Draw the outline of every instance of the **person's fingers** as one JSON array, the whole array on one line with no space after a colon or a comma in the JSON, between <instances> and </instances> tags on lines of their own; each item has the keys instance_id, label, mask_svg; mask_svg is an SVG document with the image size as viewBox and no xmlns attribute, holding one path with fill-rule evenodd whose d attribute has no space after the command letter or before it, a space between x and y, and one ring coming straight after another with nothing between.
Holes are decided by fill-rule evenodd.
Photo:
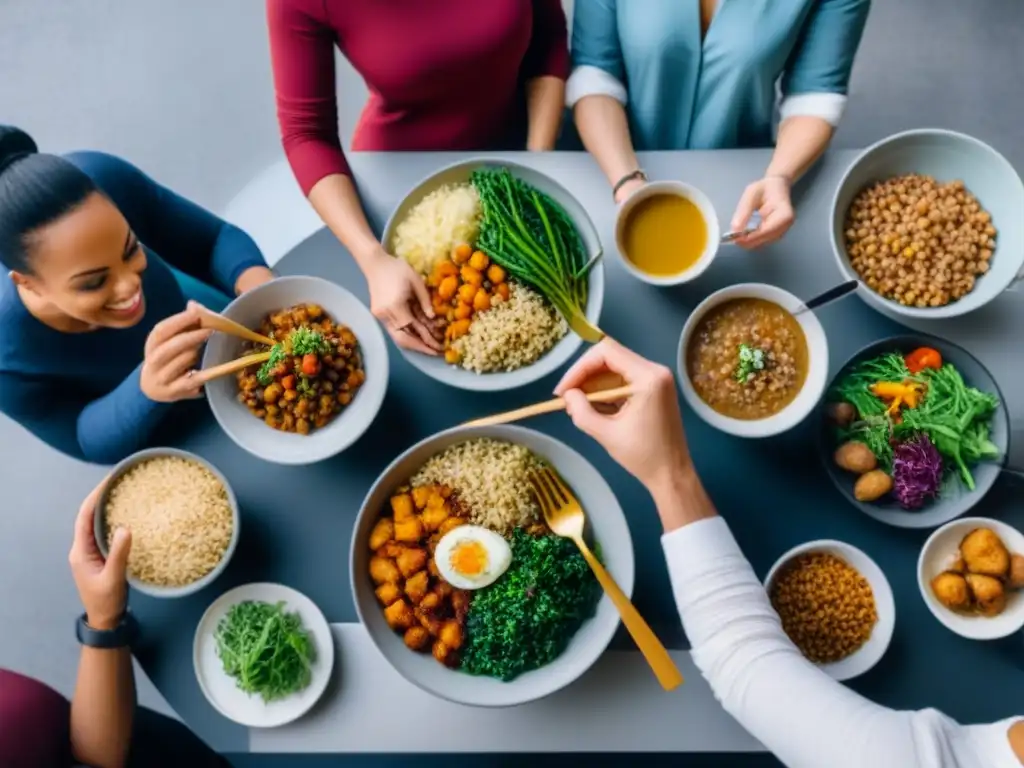
<instances>
[{"instance_id":1,"label":"person's fingers","mask_svg":"<svg viewBox=\"0 0 1024 768\"><path fill-rule=\"evenodd\" d=\"M740 231L746 228L755 210L757 210L759 204L760 188L758 184L750 184L744 191L738 203L730 224L731 231Z\"/></svg>"},{"instance_id":2,"label":"person's fingers","mask_svg":"<svg viewBox=\"0 0 1024 768\"><path fill-rule=\"evenodd\" d=\"M202 383L197 381L191 377L186 373L175 380L165 385L168 394L172 400L180 400L192 398L196 398L202 395Z\"/></svg>"},{"instance_id":3,"label":"person's fingers","mask_svg":"<svg viewBox=\"0 0 1024 768\"><path fill-rule=\"evenodd\" d=\"M424 281L416 275L411 278L411 281L415 295L414 299L418 304L424 315L428 318L433 319L435 315L429 291Z\"/></svg>"},{"instance_id":4,"label":"person's fingers","mask_svg":"<svg viewBox=\"0 0 1024 768\"><path fill-rule=\"evenodd\" d=\"M117 581L121 581L125 577L132 539L130 530L124 527L118 527L114 533L104 569L108 573L112 575Z\"/></svg>"},{"instance_id":5,"label":"person's fingers","mask_svg":"<svg viewBox=\"0 0 1024 768\"><path fill-rule=\"evenodd\" d=\"M159 370L164 368L183 352L196 350L212 335L213 331L209 329L198 329L184 332L172 337L156 347L146 356L150 365Z\"/></svg>"},{"instance_id":6,"label":"person's fingers","mask_svg":"<svg viewBox=\"0 0 1024 768\"><path fill-rule=\"evenodd\" d=\"M96 506L109 478L109 473L88 495L81 504L75 522L73 544L68 558L73 562L93 560L102 560L95 538L94 522Z\"/></svg>"},{"instance_id":7,"label":"person's fingers","mask_svg":"<svg viewBox=\"0 0 1024 768\"><path fill-rule=\"evenodd\" d=\"M427 317L423 312L418 303L412 303L413 312L417 320L425 326L435 340L439 342L443 341L443 328L438 317L432 318Z\"/></svg>"},{"instance_id":8,"label":"person's fingers","mask_svg":"<svg viewBox=\"0 0 1024 768\"><path fill-rule=\"evenodd\" d=\"M417 337L429 348L438 353L442 348L442 344L436 337L430 327L420 320L414 320L411 324L405 328L406 333L412 336Z\"/></svg>"},{"instance_id":9,"label":"person's fingers","mask_svg":"<svg viewBox=\"0 0 1024 768\"><path fill-rule=\"evenodd\" d=\"M739 244L743 247L752 249L761 247L777 240L782 237L791 225L794 219L792 209L787 206L780 206L766 213L761 225L756 231L747 237Z\"/></svg>"},{"instance_id":10,"label":"person's fingers","mask_svg":"<svg viewBox=\"0 0 1024 768\"><path fill-rule=\"evenodd\" d=\"M147 338L144 348L144 353L148 355L165 342L191 328L197 327L199 323L199 310L190 303L189 307L184 311L166 318L155 325Z\"/></svg>"},{"instance_id":11,"label":"person's fingers","mask_svg":"<svg viewBox=\"0 0 1024 768\"><path fill-rule=\"evenodd\" d=\"M158 376L161 383L168 384L182 377L190 371L199 358L199 352L198 348L194 348L183 351L160 370Z\"/></svg>"},{"instance_id":12,"label":"person's fingers","mask_svg":"<svg viewBox=\"0 0 1024 768\"><path fill-rule=\"evenodd\" d=\"M609 417L598 413L587 399L584 393L578 389L571 389L562 394L566 404L566 411L577 428L603 445L609 422Z\"/></svg>"},{"instance_id":13,"label":"person's fingers","mask_svg":"<svg viewBox=\"0 0 1024 768\"><path fill-rule=\"evenodd\" d=\"M649 362L609 337L605 338L589 350L566 372L554 390L556 395L561 396L568 390L581 387L586 380L608 369L620 375L628 382L633 382L637 376L641 375L643 366Z\"/></svg>"},{"instance_id":14,"label":"person's fingers","mask_svg":"<svg viewBox=\"0 0 1024 768\"><path fill-rule=\"evenodd\" d=\"M408 329L389 329L392 337L396 343L402 348L432 356L436 356L438 351L424 343L419 337L409 332Z\"/></svg>"}]
</instances>

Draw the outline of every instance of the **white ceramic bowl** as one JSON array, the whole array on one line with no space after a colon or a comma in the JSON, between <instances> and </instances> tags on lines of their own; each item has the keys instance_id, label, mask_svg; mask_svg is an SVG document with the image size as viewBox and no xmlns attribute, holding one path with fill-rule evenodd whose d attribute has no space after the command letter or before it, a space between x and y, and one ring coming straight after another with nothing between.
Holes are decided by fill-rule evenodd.
<instances>
[{"instance_id":1,"label":"white ceramic bowl","mask_svg":"<svg viewBox=\"0 0 1024 768\"><path fill-rule=\"evenodd\" d=\"M683 328L677 352L677 370L680 387L687 403L703 420L724 432L741 437L761 438L783 433L800 423L815 407L825 391L829 363L827 339L823 327L813 311L805 311L796 318L804 333L808 347L809 365L804 385L793 401L777 413L764 419L746 420L728 417L712 409L694 390L687 368L686 351L692 335L701 318L711 309L730 300L745 298L755 298L773 302L793 313L804 303L798 297L778 287L757 283L731 285L710 295L691 312Z\"/></svg>"},{"instance_id":2,"label":"white ceramic bowl","mask_svg":"<svg viewBox=\"0 0 1024 768\"><path fill-rule=\"evenodd\" d=\"M717 254L721 238L719 224L716 212L710 200L702 191L691 185L678 181L655 181L638 188L620 204L616 220L615 233L617 249L621 262L626 270L642 281L657 286L671 286L689 282L700 276L710 265ZM674 195L687 199L698 208L705 222L707 240L703 253L691 267L675 275L665 276L655 276L640 270L628 257L624 243L625 224L636 204L657 195Z\"/></svg>"},{"instance_id":3,"label":"white ceramic bowl","mask_svg":"<svg viewBox=\"0 0 1024 768\"><path fill-rule=\"evenodd\" d=\"M973 137L942 129L918 129L895 134L865 149L846 171L837 188L832 205L831 239L833 251L841 271L847 279L857 278L847 256L844 235L846 215L853 199L864 189L874 183L891 177L913 173L929 175L941 181L961 180L990 215L998 233L990 271L977 279L973 290L959 300L938 308L907 307L882 297L863 284L859 290L861 297L874 307L888 314L924 319L948 318L968 313L990 302L1024 275L1024 184L1012 165L992 147Z\"/></svg>"},{"instance_id":4,"label":"white ceramic bowl","mask_svg":"<svg viewBox=\"0 0 1024 768\"><path fill-rule=\"evenodd\" d=\"M549 665L523 674L509 682L481 676L474 676L444 667L429 654L415 653L405 646L402 637L388 628L367 571L371 553L366 545L371 530L395 489L404 483L431 457L451 446L471 439L487 437L523 445L549 462L573 490L587 514L588 532L600 547L603 563L628 597L634 586L634 554L629 529L622 509L607 482L585 458L560 441L527 428L505 425L478 428L456 427L436 434L412 446L388 466L372 487L362 505L352 538L350 558L350 578L356 610L376 647L399 674L423 690L450 701L475 706L496 707L516 705L542 698L568 685L584 674L603 653L619 625L619 614L606 595L600 599L594 616L583 623L563 653Z\"/></svg>"},{"instance_id":5,"label":"white ceramic bowl","mask_svg":"<svg viewBox=\"0 0 1024 768\"><path fill-rule=\"evenodd\" d=\"M251 413L237 398L238 387L234 375L222 377L206 384L206 395L216 420L234 442L254 455L267 461L289 465L309 464L328 458L348 448L368 429L380 410L388 385L389 367L387 346L379 324L366 307L352 294L342 287L321 278L301 276L290 276L276 279L236 298L223 312L225 316L249 328L257 329L266 314L302 303L316 303L337 322L349 326L357 338L367 378L347 408L325 426L306 435L282 432L269 427ZM233 336L216 332L208 342L203 360L204 369L241 357L245 342Z\"/></svg>"},{"instance_id":6,"label":"white ceramic bowl","mask_svg":"<svg viewBox=\"0 0 1024 768\"><path fill-rule=\"evenodd\" d=\"M330 680L334 662L335 648L330 626L321 611L308 597L286 586L268 583L254 583L237 587L223 594L209 606L198 623L193 642L193 664L199 687L211 705L224 716L245 726L259 728L276 727L296 720L308 711L323 694ZM247 694L237 687L236 681L224 672L222 662L217 653L215 635L217 626L233 605L244 601L284 602L286 611L298 613L305 629L312 635L315 656L311 669L312 679L305 689L286 698L266 703L257 695Z\"/></svg>"},{"instance_id":7,"label":"white ceramic bowl","mask_svg":"<svg viewBox=\"0 0 1024 768\"><path fill-rule=\"evenodd\" d=\"M133 467L155 458L172 457L184 459L201 465L215 476L224 487L232 513L232 534L227 548L221 560L212 570L199 580L183 586L174 587L151 584L129 575L126 579L133 590L158 598L180 598L197 593L217 579L227 566L236 550L240 532L240 514L237 499L228 481L218 469L200 456L179 449L162 447L142 450L125 458L114 467L97 502L94 518L94 534L101 553L106 557L108 553L105 509L110 492L117 480Z\"/></svg>"},{"instance_id":8,"label":"white ceramic bowl","mask_svg":"<svg viewBox=\"0 0 1024 768\"><path fill-rule=\"evenodd\" d=\"M549 196L563 207L576 226L589 259L601 253L602 247L599 235L586 209L567 189L549 176L528 166L509 161L485 158L475 158L450 165L425 178L409 192L388 219L381 240L388 252L393 252L393 238L398 224L417 203L441 186L468 182L473 171L485 167L506 167L516 176ZM479 374L447 363L440 357L430 356L403 349L399 350L410 363L431 378L456 388L474 391L505 391L520 388L547 376L569 361L583 343L581 338L570 330L559 342L532 364L513 371ZM585 315L592 325L598 326L604 298L605 280L603 261L599 260L588 272L588 298Z\"/></svg>"},{"instance_id":9,"label":"white ceramic bowl","mask_svg":"<svg viewBox=\"0 0 1024 768\"><path fill-rule=\"evenodd\" d=\"M895 604L891 587L886 577L874 560L861 550L851 545L835 540L817 540L793 548L780 557L770 570L764 582L769 594L778 571L795 557L811 553L828 553L840 559L859 572L868 582L872 590L876 606L877 622L867 642L853 654L837 662L817 666L838 681L848 680L863 674L873 668L884 655L890 644L895 625Z\"/></svg>"},{"instance_id":10,"label":"white ceramic bowl","mask_svg":"<svg viewBox=\"0 0 1024 768\"><path fill-rule=\"evenodd\" d=\"M1024 591L1012 591L1008 593L1007 607L1000 615L993 617L976 616L957 613L943 606L934 595L930 586L931 580L947 569L957 559L960 543L970 532L979 528L988 528L994 531L1013 554L1024 554L1024 533L1000 521L986 518L963 518L949 523L935 531L925 542L918 560L918 583L923 598L929 609L939 622L958 635L975 640L990 640L1002 638L1020 631L1024 626Z\"/></svg>"}]
</instances>

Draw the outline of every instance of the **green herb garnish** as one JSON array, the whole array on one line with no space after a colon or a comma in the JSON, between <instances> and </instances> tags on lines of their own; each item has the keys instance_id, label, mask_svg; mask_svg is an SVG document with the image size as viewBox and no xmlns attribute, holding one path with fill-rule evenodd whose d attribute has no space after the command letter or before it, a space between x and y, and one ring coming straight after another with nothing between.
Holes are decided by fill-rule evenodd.
<instances>
[{"instance_id":1,"label":"green herb garnish","mask_svg":"<svg viewBox=\"0 0 1024 768\"><path fill-rule=\"evenodd\" d=\"M740 344L738 350L738 364L734 374L736 380L743 384L747 383L753 379L757 373L765 369L765 363L766 359L764 350L758 347L753 347L747 344Z\"/></svg>"},{"instance_id":2,"label":"green herb garnish","mask_svg":"<svg viewBox=\"0 0 1024 768\"><path fill-rule=\"evenodd\" d=\"M311 666L316 656L311 636L304 628L298 613L285 613L283 601L276 604L257 601L245 601L232 606L225 617L219 622L215 634L218 655L227 674L236 679L237 687L249 694L258 693L266 703L283 698L307 688L312 678Z\"/></svg>"},{"instance_id":3,"label":"green herb garnish","mask_svg":"<svg viewBox=\"0 0 1024 768\"><path fill-rule=\"evenodd\" d=\"M272 383L274 376L274 372L280 364L284 362L288 357L283 344L279 343L273 346L270 350L270 357L259 369L257 373L257 377L261 384L268 385Z\"/></svg>"},{"instance_id":4,"label":"green herb garnish","mask_svg":"<svg viewBox=\"0 0 1024 768\"><path fill-rule=\"evenodd\" d=\"M323 334L306 327L301 327L294 330L288 338L288 342L294 355L299 356L310 354L328 354L330 347Z\"/></svg>"},{"instance_id":5,"label":"green herb garnish","mask_svg":"<svg viewBox=\"0 0 1024 768\"><path fill-rule=\"evenodd\" d=\"M477 246L514 278L535 288L561 313L573 331L586 341L597 342L605 335L586 319L588 258L582 239L567 212L552 198L517 178L506 168L481 168L471 174L471 182L480 196L482 215Z\"/></svg>"},{"instance_id":6,"label":"green herb garnish","mask_svg":"<svg viewBox=\"0 0 1024 768\"><path fill-rule=\"evenodd\" d=\"M601 590L587 563L571 541L554 535L533 536L517 528L511 538L512 563L504 575L491 587L474 593L467 620L466 642L462 651L461 668L468 673L510 680L522 673L548 664L562 653L582 622L593 615Z\"/></svg>"}]
</instances>

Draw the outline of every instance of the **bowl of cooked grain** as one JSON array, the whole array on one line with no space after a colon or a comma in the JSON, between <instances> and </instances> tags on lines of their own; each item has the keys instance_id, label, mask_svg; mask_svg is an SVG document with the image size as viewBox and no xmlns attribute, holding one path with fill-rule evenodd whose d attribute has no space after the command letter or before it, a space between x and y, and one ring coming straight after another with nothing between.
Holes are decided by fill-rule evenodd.
<instances>
[{"instance_id":1,"label":"bowl of cooked grain","mask_svg":"<svg viewBox=\"0 0 1024 768\"><path fill-rule=\"evenodd\" d=\"M599 235L585 208L566 188L549 176L526 165L497 159L475 158L444 167L422 180L404 197L387 222L382 238L385 249L410 265L426 282L439 334L443 333L443 354L436 356L400 349L408 361L425 374L452 387L478 391L503 391L525 386L554 372L574 355L583 341L596 342L603 336L597 326L603 303L605 280Z\"/></svg>"},{"instance_id":2,"label":"bowl of cooked grain","mask_svg":"<svg viewBox=\"0 0 1024 768\"><path fill-rule=\"evenodd\" d=\"M724 432L742 437L760 438L779 434L799 424L810 413L824 392L829 364L827 337L814 311L798 312L804 303L795 295L772 285L751 283L728 286L710 295L692 311L683 327L677 353L679 384L687 404L705 421Z\"/></svg>"},{"instance_id":3,"label":"bowl of cooked grain","mask_svg":"<svg viewBox=\"0 0 1024 768\"><path fill-rule=\"evenodd\" d=\"M872 306L886 313L926 320L959 316L983 306L1024 278L1024 184L1012 165L992 147L973 137L941 129L919 129L893 135L866 149L847 169L833 198L831 231L833 250L843 275L861 280L861 296Z\"/></svg>"},{"instance_id":4,"label":"bowl of cooked grain","mask_svg":"<svg viewBox=\"0 0 1024 768\"><path fill-rule=\"evenodd\" d=\"M545 467L557 473L576 495L587 516L584 537L627 596L634 585L634 555L626 518L609 485L585 458L561 442L528 428L506 426L456 427L427 438L405 451L379 476L362 504L351 541L350 576L356 610L374 645L403 677L427 692L460 704L490 707L512 706L545 697L581 677L603 653L619 625L619 616L573 542L552 533L545 524L530 486L530 473Z\"/></svg>"},{"instance_id":5,"label":"bowl of cooked grain","mask_svg":"<svg viewBox=\"0 0 1024 768\"><path fill-rule=\"evenodd\" d=\"M132 533L127 579L132 588L154 597L175 598L194 594L213 582L225 569L238 544L240 516L236 497L224 476L211 464L195 454L172 448L152 448L131 455L114 467L97 503L94 522L95 537L101 552L106 557L116 529L123 526Z\"/></svg>"},{"instance_id":6,"label":"bowl of cooked grain","mask_svg":"<svg viewBox=\"0 0 1024 768\"><path fill-rule=\"evenodd\" d=\"M836 680L847 680L867 672L882 658L890 644L895 624L895 605L892 590L883 572L869 556L854 546L836 540L818 540L794 547L779 558L770 570L764 582L773 607L779 615L784 630L802 654Z\"/></svg>"}]
</instances>

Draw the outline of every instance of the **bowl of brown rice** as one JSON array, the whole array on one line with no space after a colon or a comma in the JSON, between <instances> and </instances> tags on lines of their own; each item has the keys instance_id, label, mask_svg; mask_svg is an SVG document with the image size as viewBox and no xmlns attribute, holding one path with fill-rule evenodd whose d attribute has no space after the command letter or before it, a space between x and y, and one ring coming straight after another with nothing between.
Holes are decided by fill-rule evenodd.
<instances>
[{"instance_id":1,"label":"bowl of brown rice","mask_svg":"<svg viewBox=\"0 0 1024 768\"><path fill-rule=\"evenodd\" d=\"M483 204L473 182L475 172L507 172L512 179L537 193L559 212L554 218L563 226L564 250L584 262L577 285L586 294L579 311L596 331L603 303L605 283L600 237L587 211L571 192L553 178L529 166L504 160L475 158L444 167L421 181L404 197L387 222L381 241L388 252L405 261L425 280L439 325L444 329L444 354L432 356L401 349L407 360L426 375L456 388L477 391L506 391L527 385L554 372L572 357L584 341L537 287L517 280L482 250ZM566 271L543 244L538 250L550 259L545 268L549 276Z\"/></svg>"},{"instance_id":2,"label":"bowl of brown rice","mask_svg":"<svg viewBox=\"0 0 1024 768\"><path fill-rule=\"evenodd\" d=\"M240 515L236 497L224 476L211 464L195 454L172 448L152 448L131 455L115 466L97 503L94 526L96 541L105 557L117 527L126 527L132 534L127 577L132 588L154 597L167 598L183 597L198 592L216 579L223 572L235 551L239 537Z\"/></svg>"}]
</instances>

